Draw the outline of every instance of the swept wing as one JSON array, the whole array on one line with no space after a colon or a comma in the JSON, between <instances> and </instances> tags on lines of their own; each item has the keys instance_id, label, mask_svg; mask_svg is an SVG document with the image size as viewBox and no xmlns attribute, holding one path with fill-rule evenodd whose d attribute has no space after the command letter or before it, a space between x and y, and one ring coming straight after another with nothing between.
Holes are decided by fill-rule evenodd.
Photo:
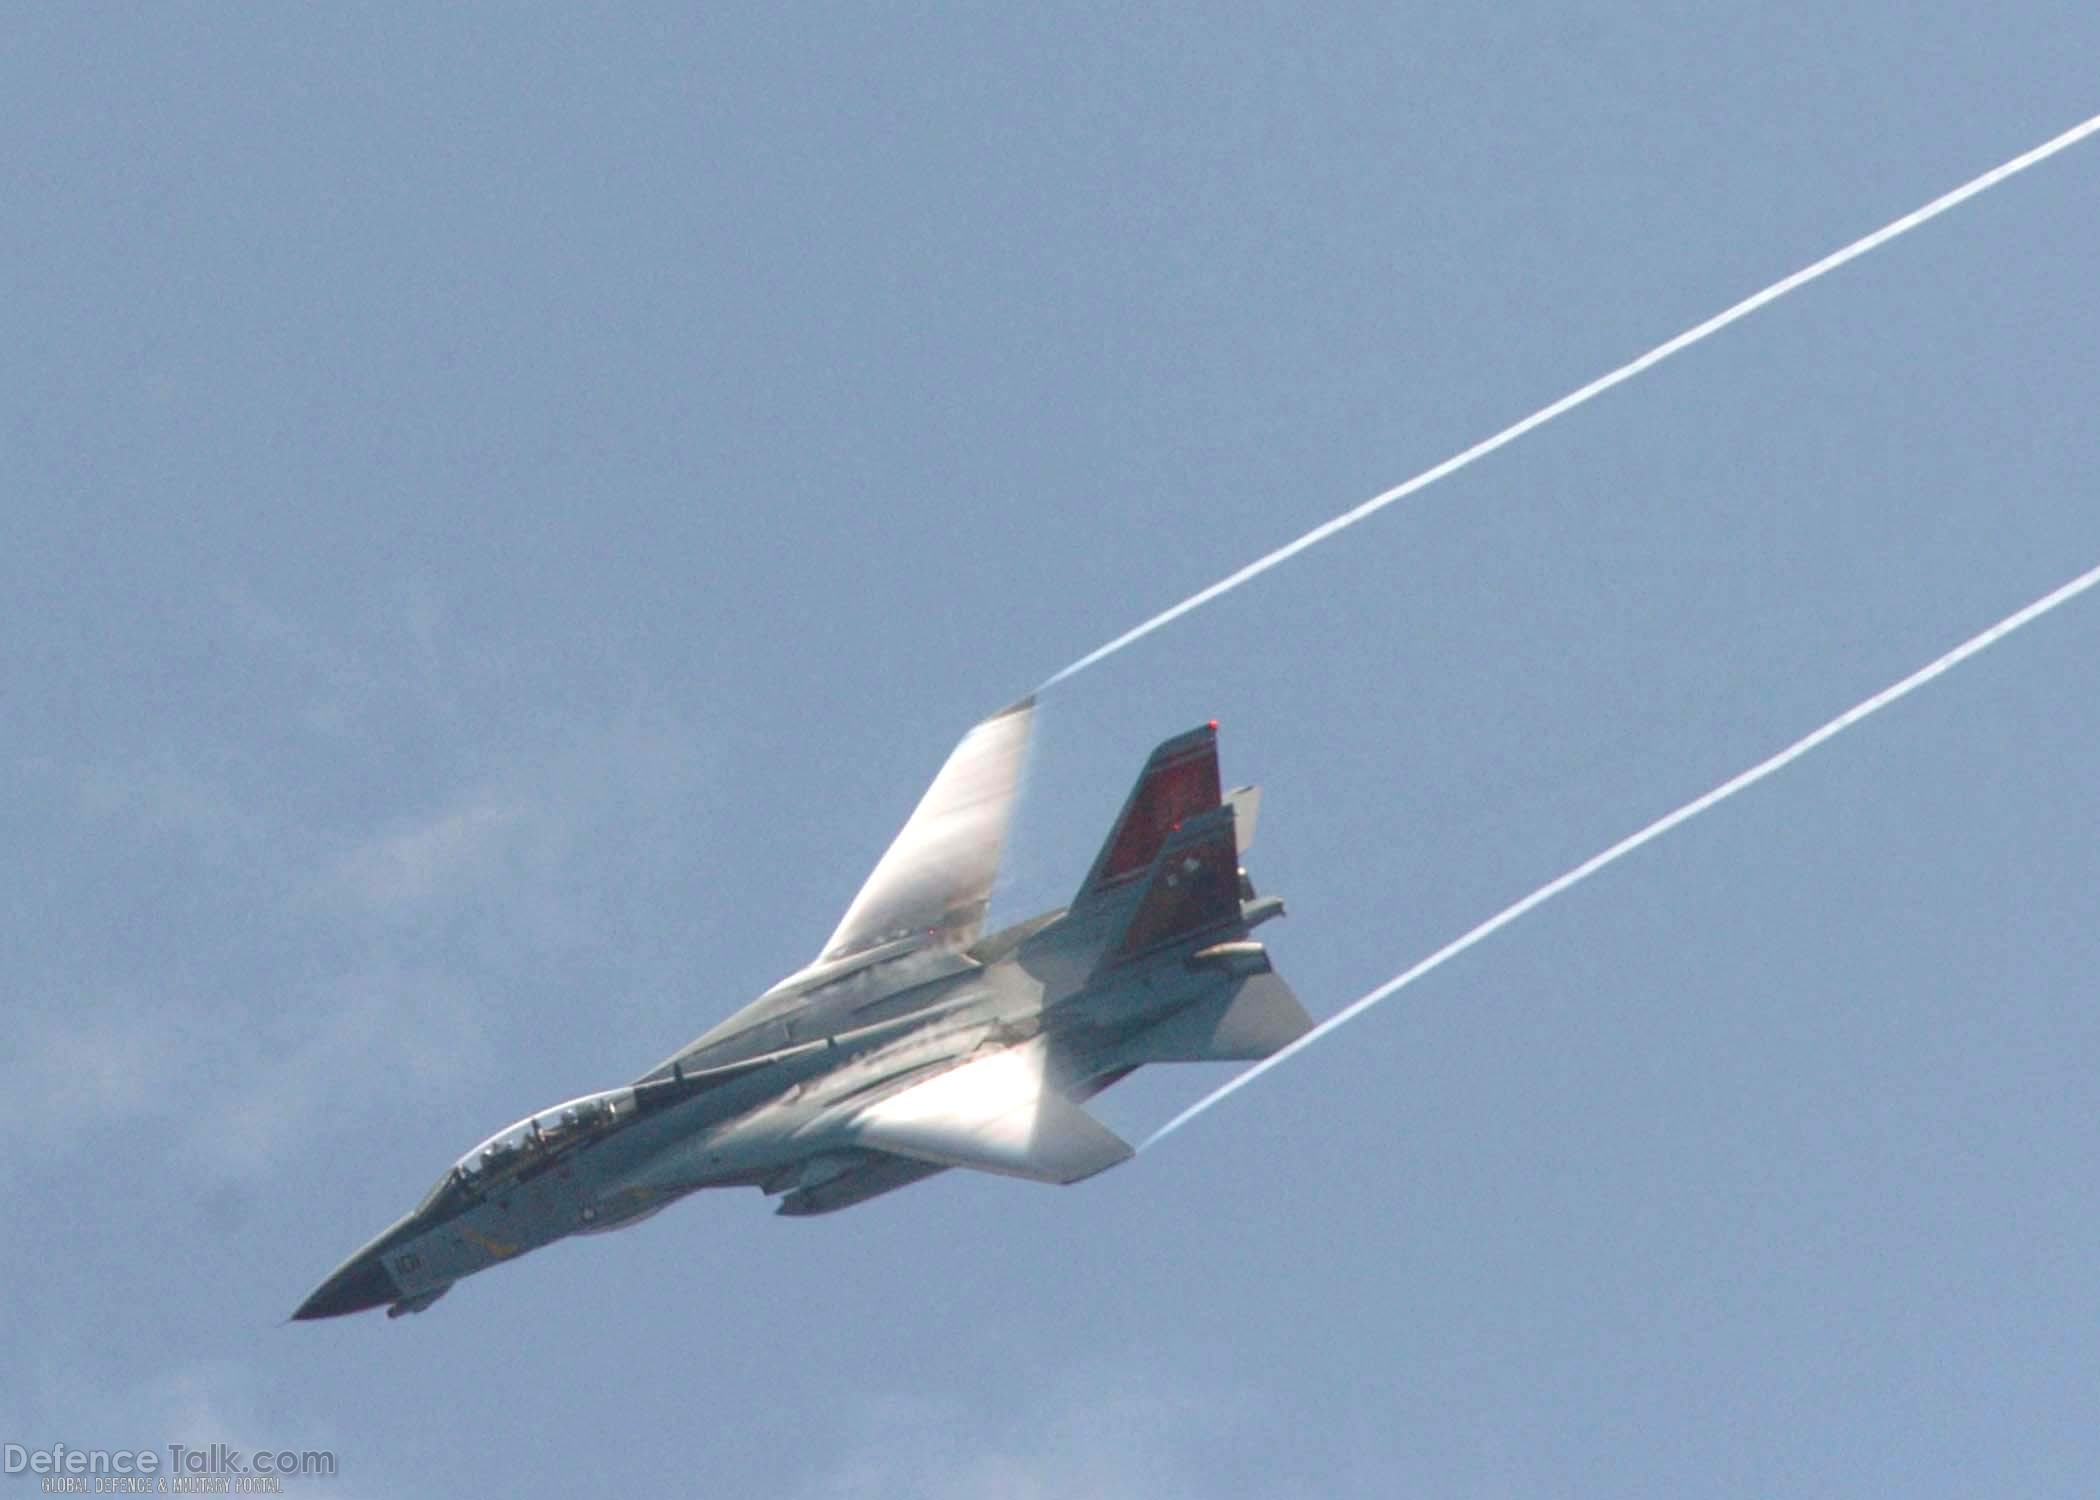
<instances>
[{"instance_id":1,"label":"swept wing","mask_svg":"<svg viewBox=\"0 0 2100 1500\"><path fill-rule=\"evenodd\" d=\"M1014 804L1031 729L1034 704L1031 696L976 725L956 747L851 904L822 951L819 962L836 960L902 938L926 934L941 942L960 946L976 939L990 896Z\"/></svg>"}]
</instances>

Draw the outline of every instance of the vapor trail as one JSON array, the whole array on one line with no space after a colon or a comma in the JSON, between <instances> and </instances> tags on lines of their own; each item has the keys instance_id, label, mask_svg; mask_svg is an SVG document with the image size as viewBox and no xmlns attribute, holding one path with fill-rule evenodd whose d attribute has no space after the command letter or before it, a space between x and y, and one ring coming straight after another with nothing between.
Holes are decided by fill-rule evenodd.
<instances>
[{"instance_id":1,"label":"vapor trail","mask_svg":"<svg viewBox=\"0 0 2100 1500\"><path fill-rule=\"evenodd\" d=\"M1059 670L1037 689L1038 693L1113 655L1134 642L1371 515L1457 471L1823 275L1871 251L2100 130L2100 114L2002 164L1741 301L1458 454L1335 517L1154 616Z\"/></svg>"},{"instance_id":2,"label":"vapor trail","mask_svg":"<svg viewBox=\"0 0 2100 1500\"><path fill-rule=\"evenodd\" d=\"M1630 853L1787 766L1829 740L2100 582L2098 566L1981 632L1904 679L1866 699L1788 747L1569 870L1352 1003L1270 1057L1254 1065L1176 1115L1147 1138L1138 1149L1147 1149L1238 1089L1539 906Z\"/></svg>"}]
</instances>

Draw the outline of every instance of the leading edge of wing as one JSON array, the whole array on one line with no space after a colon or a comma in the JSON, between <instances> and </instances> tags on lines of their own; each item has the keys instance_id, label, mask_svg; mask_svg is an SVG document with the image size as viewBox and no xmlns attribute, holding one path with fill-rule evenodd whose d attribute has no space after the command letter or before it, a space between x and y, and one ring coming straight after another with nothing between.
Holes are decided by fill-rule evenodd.
<instances>
[{"instance_id":1,"label":"leading edge of wing","mask_svg":"<svg viewBox=\"0 0 2100 1500\"><path fill-rule=\"evenodd\" d=\"M857 1144L943 1165L964 1167L1055 1184L1071 1184L1131 1158L1134 1149L1048 1082L1045 1051L1038 1045L1024 1045L980 1057L865 1107L850 1121L849 1132Z\"/></svg>"},{"instance_id":2,"label":"leading edge of wing","mask_svg":"<svg viewBox=\"0 0 2100 1500\"><path fill-rule=\"evenodd\" d=\"M1032 729L1034 699L1031 695L977 724L959 742L847 910L822 951L821 960L838 959L883 943L924 932L961 944L973 940L989 903Z\"/></svg>"}]
</instances>

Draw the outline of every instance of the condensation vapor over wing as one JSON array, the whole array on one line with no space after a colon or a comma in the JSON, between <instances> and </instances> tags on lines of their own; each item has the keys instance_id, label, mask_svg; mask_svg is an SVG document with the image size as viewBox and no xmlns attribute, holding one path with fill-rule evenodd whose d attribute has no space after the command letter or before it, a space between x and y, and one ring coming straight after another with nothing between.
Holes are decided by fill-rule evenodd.
<instances>
[{"instance_id":1,"label":"condensation vapor over wing","mask_svg":"<svg viewBox=\"0 0 2100 1500\"><path fill-rule=\"evenodd\" d=\"M1564 873L1357 1000L1283 1048L1189 1106L1149 1136L1137 1149L1149 1148L1238 1089L1539 906L1625 856L1787 766L1839 734L2100 583L2099 565L1971 638L1900 681L1871 696L1789 746Z\"/></svg>"},{"instance_id":2,"label":"condensation vapor over wing","mask_svg":"<svg viewBox=\"0 0 2100 1500\"><path fill-rule=\"evenodd\" d=\"M1096 648L1046 679L1038 692L1058 684L1332 536L1461 469L1767 305L2100 131L2098 114L1771 285L1441 463L1327 521Z\"/></svg>"}]
</instances>

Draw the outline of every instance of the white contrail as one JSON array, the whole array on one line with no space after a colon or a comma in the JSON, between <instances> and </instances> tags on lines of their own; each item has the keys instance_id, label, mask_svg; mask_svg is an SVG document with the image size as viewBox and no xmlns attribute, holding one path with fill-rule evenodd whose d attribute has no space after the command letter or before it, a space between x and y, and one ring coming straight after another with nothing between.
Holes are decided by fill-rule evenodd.
<instances>
[{"instance_id":1,"label":"white contrail","mask_svg":"<svg viewBox=\"0 0 2100 1500\"><path fill-rule=\"evenodd\" d=\"M1466 466L1729 325L2099 131L2099 114L2046 142L1974 178L1929 203L1771 285L1445 461L1327 521L1136 626L1054 673L1037 692L1059 683L1333 535Z\"/></svg>"},{"instance_id":2,"label":"white contrail","mask_svg":"<svg viewBox=\"0 0 2100 1500\"><path fill-rule=\"evenodd\" d=\"M1148 1148L1254 1079L1539 906L1621 858L1792 763L1820 745L2100 582L2098 566L1981 632L1914 673L1860 703L1788 747L1566 872L1352 1003L1281 1050L1228 1081L1175 1116L1146 1139L1138 1149Z\"/></svg>"}]
</instances>

